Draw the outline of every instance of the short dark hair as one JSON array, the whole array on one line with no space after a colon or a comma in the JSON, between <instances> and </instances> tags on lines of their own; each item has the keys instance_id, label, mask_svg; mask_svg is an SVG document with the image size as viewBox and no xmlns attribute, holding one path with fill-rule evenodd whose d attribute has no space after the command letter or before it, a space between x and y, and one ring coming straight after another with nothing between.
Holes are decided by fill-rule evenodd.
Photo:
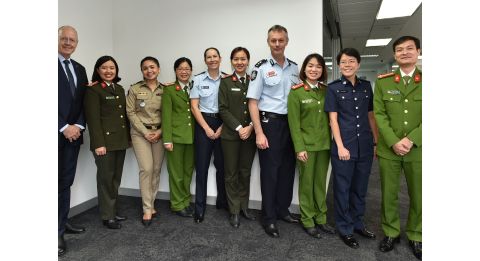
<instances>
[{"instance_id":1,"label":"short dark hair","mask_svg":"<svg viewBox=\"0 0 480 261\"><path fill-rule=\"evenodd\" d=\"M299 76L302 81L304 81L307 79L305 71L305 69L307 65L310 60L315 59L319 62L322 67L322 72L321 77L317 80L325 82L327 79L327 71L324 58L319 54L317 53L313 53L311 54L310 54L304 59L300 72Z\"/></svg>"},{"instance_id":2,"label":"short dark hair","mask_svg":"<svg viewBox=\"0 0 480 261\"><path fill-rule=\"evenodd\" d=\"M204 52L204 60L206 60L206 55L209 50L215 50L220 58L221 58L221 57L220 53L218 49L214 47L211 47L207 48Z\"/></svg>"},{"instance_id":3,"label":"short dark hair","mask_svg":"<svg viewBox=\"0 0 480 261\"><path fill-rule=\"evenodd\" d=\"M245 52L246 55L248 60L250 60L250 54L248 50L246 48L242 47L237 47L233 49L230 56L230 60L232 60L235 54L241 51Z\"/></svg>"},{"instance_id":4,"label":"short dark hair","mask_svg":"<svg viewBox=\"0 0 480 261\"><path fill-rule=\"evenodd\" d=\"M92 82L99 82L103 81L97 71L100 67L100 66L109 61L112 61L114 64L116 69L116 73L115 78L111 81L115 83L116 83L120 81L122 79L118 76L119 72L119 68L117 63L113 57L106 55L97 59L96 63L95 64L93 73L92 78Z\"/></svg>"},{"instance_id":5,"label":"short dark hair","mask_svg":"<svg viewBox=\"0 0 480 261\"><path fill-rule=\"evenodd\" d=\"M278 25L272 25L274 26L270 27L267 33L270 33L272 31L282 31L286 33L288 36L288 32L287 29L283 26L276 24Z\"/></svg>"},{"instance_id":6,"label":"short dark hair","mask_svg":"<svg viewBox=\"0 0 480 261\"><path fill-rule=\"evenodd\" d=\"M157 59L151 56L148 56L146 57L141 60L140 67L141 68L144 62L147 61L152 61L159 67L160 67L159 62Z\"/></svg>"},{"instance_id":7,"label":"short dark hair","mask_svg":"<svg viewBox=\"0 0 480 261\"><path fill-rule=\"evenodd\" d=\"M407 35L408 36L403 36L399 38L396 40L395 41L392 46L393 50L394 53L395 51L396 46L397 46L407 41L412 40L415 44L417 50L421 48L420 44L420 40L417 38L416 37Z\"/></svg>"},{"instance_id":8,"label":"short dark hair","mask_svg":"<svg viewBox=\"0 0 480 261\"><path fill-rule=\"evenodd\" d=\"M191 70L193 70L193 68L192 63L190 59L185 57L180 57L182 58L178 58L174 63L174 71L176 71L176 70L183 62L187 62L187 63L190 67ZM176 75L176 80L178 80L178 78Z\"/></svg>"},{"instance_id":9,"label":"short dark hair","mask_svg":"<svg viewBox=\"0 0 480 261\"><path fill-rule=\"evenodd\" d=\"M362 62L361 61L361 58L359 52L354 48L345 48L341 50L336 57L336 61L338 66L340 63L341 56L344 54L348 56L350 56L355 57L358 63Z\"/></svg>"}]
</instances>

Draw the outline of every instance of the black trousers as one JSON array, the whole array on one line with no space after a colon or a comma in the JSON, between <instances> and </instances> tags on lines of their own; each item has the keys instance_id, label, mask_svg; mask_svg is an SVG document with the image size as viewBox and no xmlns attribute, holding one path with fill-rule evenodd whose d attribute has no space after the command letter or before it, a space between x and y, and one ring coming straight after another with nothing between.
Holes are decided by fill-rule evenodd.
<instances>
[{"instance_id":1,"label":"black trousers","mask_svg":"<svg viewBox=\"0 0 480 261\"><path fill-rule=\"evenodd\" d=\"M363 217L365 212L366 203L365 199L367 192L370 173L373 160L373 155L365 156L361 158L351 159L347 161L341 161L337 155L331 155L332 173L334 180L333 184L334 192L334 207L336 230L342 235L346 235L353 234L353 229L364 229Z\"/></svg>"},{"instance_id":2,"label":"black trousers","mask_svg":"<svg viewBox=\"0 0 480 261\"><path fill-rule=\"evenodd\" d=\"M277 218L283 217L289 214L289 208L292 199L295 170L295 154L291 138L287 119L271 118L267 122L261 121L263 131L268 140L269 148L264 150L258 149L259 154L262 201L262 212L264 225L276 223Z\"/></svg>"},{"instance_id":3,"label":"black trousers","mask_svg":"<svg viewBox=\"0 0 480 261\"><path fill-rule=\"evenodd\" d=\"M58 160L58 235L63 235L65 231L65 225L67 221L70 208L71 187L74 181L78 157L80 148L80 144L73 145L67 140L63 137L59 137L59 143ZM60 139L65 139L65 141L60 141Z\"/></svg>"},{"instance_id":4,"label":"black trousers","mask_svg":"<svg viewBox=\"0 0 480 261\"><path fill-rule=\"evenodd\" d=\"M195 202L195 213L198 215L202 215L205 213L207 193L208 169L209 169L212 152L214 156L214 165L216 169L217 201L216 202L217 206L222 207L226 207L227 205L224 175L224 161L220 138L213 140L208 138L203 128L197 123L196 124L194 133L195 155L196 183ZM215 131L222 125L222 119L204 116L204 118L208 125Z\"/></svg>"}]
</instances>

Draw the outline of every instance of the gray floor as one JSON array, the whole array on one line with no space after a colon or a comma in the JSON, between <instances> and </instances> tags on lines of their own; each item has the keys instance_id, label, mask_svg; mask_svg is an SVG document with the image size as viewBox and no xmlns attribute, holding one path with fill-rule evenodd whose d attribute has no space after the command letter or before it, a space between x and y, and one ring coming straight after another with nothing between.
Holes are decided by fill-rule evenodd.
<instances>
[{"instance_id":1,"label":"gray floor","mask_svg":"<svg viewBox=\"0 0 480 261\"><path fill-rule=\"evenodd\" d=\"M172 260L334 260L416 260L411 252L404 234L402 234L401 242L392 252L383 253L378 250L379 241L383 238L380 225L380 183L377 165L375 161L372 171L367 199L367 209L365 219L365 225L377 235L377 240L370 240L358 237L360 248L356 250L347 247L336 235L324 235L322 239L315 239L308 236L299 225L294 225L279 221L280 239L274 239L267 236L258 221L248 221L242 218L239 230L232 228L228 222L228 213L224 210L218 210L213 206L208 206L205 221L196 225L191 218L181 218L169 212L169 201L156 200L156 208L160 215L149 228L145 228L141 223L141 198L121 196L119 200L119 212L129 218L120 230L108 230L101 224L97 208L93 208L72 218L72 223L85 226L87 230L83 235L65 235L69 251L60 260ZM401 192L399 196L402 225L404 227L408 210L408 197L403 177ZM332 189L329 189L328 200L329 212L328 221L333 225L333 202Z\"/></svg>"}]
</instances>

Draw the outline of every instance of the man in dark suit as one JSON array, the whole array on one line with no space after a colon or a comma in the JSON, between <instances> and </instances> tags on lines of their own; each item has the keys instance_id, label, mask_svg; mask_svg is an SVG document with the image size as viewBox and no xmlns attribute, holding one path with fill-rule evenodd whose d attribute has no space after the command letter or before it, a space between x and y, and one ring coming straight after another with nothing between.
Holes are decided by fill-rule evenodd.
<instances>
[{"instance_id":1,"label":"man in dark suit","mask_svg":"<svg viewBox=\"0 0 480 261\"><path fill-rule=\"evenodd\" d=\"M63 26L58 29L58 125L57 129L58 133L58 218L58 255L61 256L66 252L66 244L64 238L64 233L83 233L85 228L73 226L67 222L70 205L70 188L74 180L77 162L80 146L83 142L82 133L86 126L83 111L83 98L88 80L85 68L70 57L75 50L78 43L78 36L76 30L70 26Z\"/></svg>"}]
</instances>

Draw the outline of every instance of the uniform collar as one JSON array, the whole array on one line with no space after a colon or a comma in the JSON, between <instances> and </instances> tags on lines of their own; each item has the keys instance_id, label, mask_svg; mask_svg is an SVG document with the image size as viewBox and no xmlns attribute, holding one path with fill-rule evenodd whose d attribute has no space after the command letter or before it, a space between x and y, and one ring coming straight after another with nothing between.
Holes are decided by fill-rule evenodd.
<instances>
[{"instance_id":1,"label":"uniform collar","mask_svg":"<svg viewBox=\"0 0 480 261\"><path fill-rule=\"evenodd\" d=\"M274 59L272 55L270 54L268 61L272 67L273 66L276 64L279 66L281 65L279 64L278 63L275 59ZM291 65L290 61L285 55L285 60L284 67L282 69L286 67Z\"/></svg>"},{"instance_id":2,"label":"uniform collar","mask_svg":"<svg viewBox=\"0 0 480 261\"><path fill-rule=\"evenodd\" d=\"M344 85L346 85L348 83L353 86L351 82L342 75L340 79L341 83ZM361 79L359 77L355 76L356 81L356 85L358 85L362 83Z\"/></svg>"}]
</instances>

